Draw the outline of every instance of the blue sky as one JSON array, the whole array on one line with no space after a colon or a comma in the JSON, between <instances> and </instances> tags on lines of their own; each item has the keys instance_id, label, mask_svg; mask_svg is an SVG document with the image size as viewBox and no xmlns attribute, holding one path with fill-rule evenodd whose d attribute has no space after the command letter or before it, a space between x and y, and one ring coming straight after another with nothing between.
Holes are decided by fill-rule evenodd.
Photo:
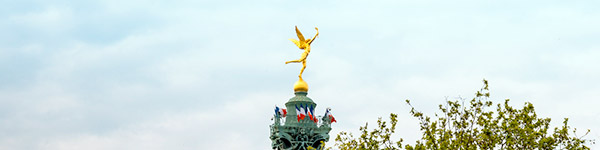
<instances>
[{"instance_id":1,"label":"blue sky","mask_svg":"<svg viewBox=\"0 0 600 150\"><path fill-rule=\"evenodd\" d=\"M314 27L319 27L320 35L313 44L304 76L310 87L309 95L318 105L315 112L321 115L326 107L332 107L338 123L333 124L332 137L340 131L357 131L359 126L392 112L399 114L398 135L410 143L420 137L417 120L410 117L404 99L410 99L415 107L431 115L446 98L471 98L484 78L490 81L491 99L498 103L509 97L513 106L521 106L525 102L533 102L539 116L552 118L552 125L557 126L565 116L582 134L584 129L591 129L588 139L600 139L600 85L600 20L599 1L477 1L473 0L439 1L432 0L416 1L293 1L275 0L253 1L124 1L118 0L96 1L21 1L0 1L0 123L0 149L43 149L47 150L88 149L270 149L269 128L273 105L282 106L293 94L292 87L301 64L284 65L284 61L298 58L301 53L288 39L295 38L294 25L298 26L305 35L314 35Z\"/></svg>"}]
</instances>

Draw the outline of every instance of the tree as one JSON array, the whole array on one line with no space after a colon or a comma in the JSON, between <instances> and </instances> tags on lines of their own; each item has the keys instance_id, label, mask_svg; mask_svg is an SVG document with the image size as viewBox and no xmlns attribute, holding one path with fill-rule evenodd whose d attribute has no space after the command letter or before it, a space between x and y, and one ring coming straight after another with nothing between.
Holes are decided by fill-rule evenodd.
<instances>
[{"instance_id":1,"label":"tree","mask_svg":"<svg viewBox=\"0 0 600 150\"><path fill-rule=\"evenodd\" d=\"M589 128L583 136L577 137L575 128L571 129L568 123L568 118L564 119L562 126L555 128L549 132L550 118L538 118L533 105L527 101L521 109L514 108L507 103L511 100L507 99L502 103L498 103L495 109L492 108L493 102L489 100L488 81L483 79L483 86L465 106L466 100L462 99L451 101L447 99L445 104L439 104L440 116L436 113L434 118L425 115L414 108L408 99L406 103L411 107L410 114L420 121L420 129L423 133L422 137L413 145L408 144L404 145L402 137L398 141L394 141L390 138L394 134L398 115L391 113L389 124L380 118L377 122L377 127L370 131L368 129L368 123L358 129L362 132L360 137L354 137L350 132L340 132L335 139L337 147L342 150L359 149L375 149L392 150L404 148L410 150L419 149L590 149L585 144L589 143L594 144L593 140L582 139L590 132ZM572 131L573 136L569 135Z\"/></svg>"}]
</instances>

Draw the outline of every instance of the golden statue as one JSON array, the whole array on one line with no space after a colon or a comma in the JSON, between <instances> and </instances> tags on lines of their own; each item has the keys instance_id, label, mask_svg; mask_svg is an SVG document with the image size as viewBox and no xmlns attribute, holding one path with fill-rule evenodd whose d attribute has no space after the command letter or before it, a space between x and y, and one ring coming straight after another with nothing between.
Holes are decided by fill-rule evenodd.
<instances>
[{"instance_id":1,"label":"golden statue","mask_svg":"<svg viewBox=\"0 0 600 150\"><path fill-rule=\"evenodd\" d=\"M311 39L307 39L305 40L304 36L302 34L296 26L295 29L297 35L299 39L300 40L290 39L289 39L297 45L299 49L304 49L304 51L301 56L301 58L296 60L286 61L285 64L292 63L300 63L300 61L303 65L303 66L299 75L300 80L302 80L302 74L306 67L306 59L310 52L310 45L315 39L319 34L318 29L316 26L315 28L317 31L316 35Z\"/></svg>"}]
</instances>

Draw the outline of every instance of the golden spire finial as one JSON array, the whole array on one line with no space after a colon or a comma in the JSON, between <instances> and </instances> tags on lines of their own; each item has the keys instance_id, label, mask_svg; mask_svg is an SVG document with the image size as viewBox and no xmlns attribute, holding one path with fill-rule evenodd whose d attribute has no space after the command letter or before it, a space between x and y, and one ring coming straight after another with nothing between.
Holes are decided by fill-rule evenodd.
<instances>
[{"instance_id":1,"label":"golden spire finial","mask_svg":"<svg viewBox=\"0 0 600 150\"><path fill-rule=\"evenodd\" d=\"M304 71L306 67L306 59L310 52L310 45L315 39L318 35L319 34L318 29L316 26L315 28L317 31L316 35L311 39L305 39L301 32L299 30L296 25L295 29L298 39L298 40L294 39L290 39L299 49L303 49L304 51L301 56L301 58L296 60L286 61L285 64L292 63L298 63L302 62L303 66L298 77L299 77L299 79L294 85L294 91L302 91L307 92L308 90L308 86L306 82L302 79L302 74Z\"/></svg>"}]
</instances>

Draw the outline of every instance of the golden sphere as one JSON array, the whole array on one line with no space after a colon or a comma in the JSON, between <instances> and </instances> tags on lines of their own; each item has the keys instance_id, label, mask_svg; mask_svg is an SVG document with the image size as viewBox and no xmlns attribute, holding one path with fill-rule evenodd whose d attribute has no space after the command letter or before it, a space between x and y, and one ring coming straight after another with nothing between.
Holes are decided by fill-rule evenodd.
<instances>
[{"instance_id":1,"label":"golden sphere","mask_svg":"<svg viewBox=\"0 0 600 150\"><path fill-rule=\"evenodd\" d=\"M294 90L295 92L302 91L307 92L308 90L308 86L306 82L301 78L294 84Z\"/></svg>"}]
</instances>

